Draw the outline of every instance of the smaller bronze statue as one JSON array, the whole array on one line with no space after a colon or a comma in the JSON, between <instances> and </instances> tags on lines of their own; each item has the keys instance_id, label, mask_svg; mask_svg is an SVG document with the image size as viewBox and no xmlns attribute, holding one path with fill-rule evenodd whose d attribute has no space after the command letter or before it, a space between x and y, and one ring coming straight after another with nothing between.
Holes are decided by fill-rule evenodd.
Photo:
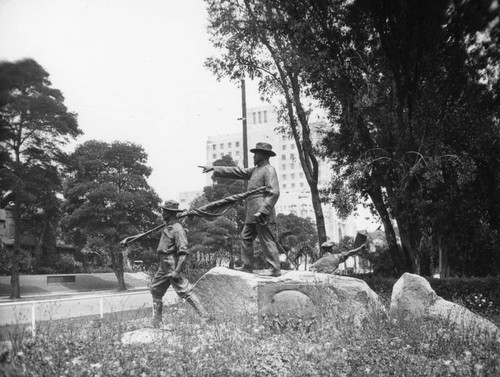
<instances>
[{"instance_id":1,"label":"smaller bronze statue","mask_svg":"<svg viewBox=\"0 0 500 377\"><path fill-rule=\"evenodd\" d=\"M169 286L172 286L178 295L185 300L204 318L208 318L208 314L195 294L192 292L193 286L186 277L183 272L184 266L189 253L186 231L178 220L178 214L184 211L179 209L179 203L170 199L161 207L164 224L146 233L124 239L120 244L123 246L153 231L163 228L161 232L161 236L157 250L159 259L159 267L150 284L150 291L152 295L153 303L153 316L152 325L156 328L160 328L162 324L163 298Z\"/></svg>"},{"instance_id":2,"label":"smaller bronze statue","mask_svg":"<svg viewBox=\"0 0 500 377\"><path fill-rule=\"evenodd\" d=\"M358 232L355 241L353 245L353 249L345 252L336 253L332 253L333 243L334 242L328 241L322 244L321 247L324 253L320 259L310 266L310 271L333 274L337 270L339 265L344 262L350 257L358 253L363 250L367 247L366 243L368 238L367 235Z\"/></svg>"}]
</instances>

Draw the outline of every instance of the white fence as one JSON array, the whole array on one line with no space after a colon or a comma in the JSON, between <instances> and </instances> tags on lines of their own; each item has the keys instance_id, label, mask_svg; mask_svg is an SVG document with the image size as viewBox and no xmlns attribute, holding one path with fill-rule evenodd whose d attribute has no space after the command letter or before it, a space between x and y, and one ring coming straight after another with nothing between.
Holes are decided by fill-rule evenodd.
<instances>
[{"instance_id":1,"label":"white fence","mask_svg":"<svg viewBox=\"0 0 500 377\"><path fill-rule=\"evenodd\" d=\"M40 300L38 301L20 301L16 302L0 303L0 325L31 324L31 329L35 334L37 322L96 315L102 318L106 314L152 307L152 301L150 291L139 291L135 292L81 296L77 296L69 298ZM168 291L164 298L165 304L170 304L175 303L178 299L174 291Z\"/></svg>"}]
</instances>

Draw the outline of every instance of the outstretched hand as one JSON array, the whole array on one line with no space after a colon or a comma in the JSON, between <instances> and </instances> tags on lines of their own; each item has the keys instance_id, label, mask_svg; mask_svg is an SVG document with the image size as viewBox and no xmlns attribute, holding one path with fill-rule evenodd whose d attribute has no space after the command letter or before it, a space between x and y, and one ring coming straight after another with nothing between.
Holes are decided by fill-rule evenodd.
<instances>
[{"instance_id":1,"label":"outstretched hand","mask_svg":"<svg viewBox=\"0 0 500 377\"><path fill-rule=\"evenodd\" d=\"M131 236L127 237L121 241L120 242L120 246L123 247L124 247L129 243L136 237L134 236Z\"/></svg>"},{"instance_id":2,"label":"outstretched hand","mask_svg":"<svg viewBox=\"0 0 500 377\"><path fill-rule=\"evenodd\" d=\"M203 169L202 172L203 173L207 173L214 170L215 169L211 166L198 166L198 167Z\"/></svg>"}]
</instances>

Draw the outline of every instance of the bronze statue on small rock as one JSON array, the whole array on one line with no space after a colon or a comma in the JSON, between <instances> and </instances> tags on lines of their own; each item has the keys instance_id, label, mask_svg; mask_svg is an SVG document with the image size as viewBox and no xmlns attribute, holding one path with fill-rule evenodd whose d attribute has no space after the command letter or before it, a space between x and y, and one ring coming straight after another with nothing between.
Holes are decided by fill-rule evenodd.
<instances>
[{"instance_id":1,"label":"bronze statue on small rock","mask_svg":"<svg viewBox=\"0 0 500 377\"><path fill-rule=\"evenodd\" d=\"M361 233L357 233L355 241L353 245L353 249L345 252L336 253L332 253L332 249L334 244L330 241L325 242L321 246L324 252L323 257L310 266L310 270L315 272L333 274L337 270L339 265L344 262L350 257L358 253L363 250L367 247L367 235Z\"/></svg>"}]
</instances>

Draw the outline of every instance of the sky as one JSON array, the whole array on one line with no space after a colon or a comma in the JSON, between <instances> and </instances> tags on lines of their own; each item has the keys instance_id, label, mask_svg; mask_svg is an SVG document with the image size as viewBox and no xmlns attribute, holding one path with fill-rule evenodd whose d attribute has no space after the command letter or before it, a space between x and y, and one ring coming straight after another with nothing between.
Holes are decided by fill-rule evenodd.
<instances>
[{"instance_id":1,"label":"sky","mask_svg":"<svg viewBox=\"0 0 500 377\"><path fill-rule=\"evenodd\" d=\"M116 140L133 142L142 146L148 155L148 164L153 170L148 182L164 201L170 199L178 200L180 191L201 191L206 184L206 177L197 166L206 164L206 143L209 136L241 132L241 88L228 80L218 82L213 74L204 67L205 59L218 54L209 43L206 6L202 0L0 0L0 61L15 61L26 58L35 59L49 74L53 87L63 92L67 109L78 114L79 127L85 133L67 148L69 152L79 144L92 139L112 142ZM259 100L256 83L246 82L247 108L262 105ZM367 211L361 210L363 214L355 220L361 228L373 227L371 221L365 226Z\"/></svg>"},{"instance_id":2,"label":"sky","mask_svg":"<svg viewBox=\"0 0 500 377\"><path fill-rule=\"evenodd\" d=\"M79 126L85 134L70 145L70 150L84 141L94 139L106 141L130 141L141 145L149 156L148 163L153 169L149 182L162 199L177 199L180 191L201 191L206 183L206 177L197 166L206 163L206 141L210 135L241 132L241 90L237 84L218 80L204 66L205 59L217 53L211 46L206 29L208 23L205 2L198 0L0 0L0 61L14 61L26 58L35 59L49 74L53 87L63 92L67 109L78 114ZM260 105L255 83L246 83L247 108Z\"/></svg>"}]
</instances>

